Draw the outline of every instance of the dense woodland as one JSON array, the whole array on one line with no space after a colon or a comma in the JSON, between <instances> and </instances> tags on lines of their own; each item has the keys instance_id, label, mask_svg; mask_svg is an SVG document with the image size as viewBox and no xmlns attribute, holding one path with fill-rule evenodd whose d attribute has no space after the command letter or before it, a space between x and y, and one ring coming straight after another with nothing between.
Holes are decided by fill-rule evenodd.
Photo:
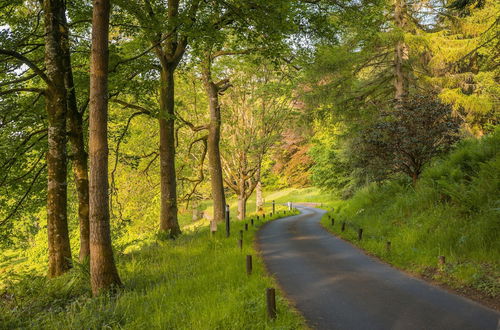
<instances>
[{"instance_id":1,"label":"dense woodland","mask_svg":"<svg viewBox=\"0 0 500 330\"><path fill-rule=\"evenodd\" d=\"M80 298L146 289L139 284L141 267L129 264L137 252L155 259L154 247L160 247L162 258L170 263L168 272L181 272L183 261L177 255L186 243L196 249L199 232L222 223L229 203L232 222L269 212L270 200L308 202L306 193L273 198L273 193L293 188L318 187L322 202L335 208L334 215L350 221L372 221L374 213L382 236L399 235L407 227L386 228L387 223L408 226L417 232L409 245L425 240L418 234L423 222L412 222L413 210L442 210L416 216L428 220L427 233L449 229L458 218L475 233L468 238L456 233L446 236L446 249L457 252L466 249L470 263L451 275L493 300L500 294L498 257L500 253L498 124L500 105L500 2L493 0L266 0L239 1L207 0L0 0L0 305L0 321L10 327L31 325L15 319L17 314L31 309L32 318L50 328L69 324L63 313L75 313L85 321L84 312L98 311L99 302ZM109 297L103 318L88 327L123 326L127 321L106 324L116 316ZM392 256L397 266L415 269L429 262L426 256L416 263ZM283 326L297 327L295 316L285 316ZM53 292L68 290L72 291L62 298ZM168 290L177 290L171 280Z\"/></svg>"}]
</instances>

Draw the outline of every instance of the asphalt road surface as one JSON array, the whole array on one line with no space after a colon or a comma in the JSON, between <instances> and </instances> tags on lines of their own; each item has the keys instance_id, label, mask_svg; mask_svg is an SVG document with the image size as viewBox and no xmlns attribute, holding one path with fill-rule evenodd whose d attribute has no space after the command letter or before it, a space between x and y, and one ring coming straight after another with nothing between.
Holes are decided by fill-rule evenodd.
<instances>
[{"instance_id":1,"label":"asphalt road surface","mask_svg":"<svg viewBox=\"0 0 500 330\"><path fill-rule=\"evenodd\" d=\"M464 329L498 330L500 314L486 307L462 297L447 292L397 270L366 255L358 249L329 233L320 226L319 222L325 211L307 207L299 207L302 214L273 221L265 225L259 232L257 239L266 265L270 273L275 275L287 296L304 316L312 328L319 329L448 329L459 330Z\"/></svg>"}]
</instances>

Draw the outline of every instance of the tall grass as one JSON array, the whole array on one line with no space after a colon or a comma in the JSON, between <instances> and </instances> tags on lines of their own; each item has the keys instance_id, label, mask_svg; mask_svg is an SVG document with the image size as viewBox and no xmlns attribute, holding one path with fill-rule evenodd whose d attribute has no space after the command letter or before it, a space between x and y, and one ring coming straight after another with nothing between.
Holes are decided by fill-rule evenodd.
<instances>
[{"instance_id":1,"label":"tall grass","mask_svg":"<svg viewBox=\"0 0 500 330\"><path fill-rule=\"evenodd\" d=\"M324 226L365 249L399 267L428 276L457 288L473 288L493 298L500 296L500 159L498 151L500 144L500 130L494 134L483 139L465 141L453 152L445 158L437 160L424 171L416 187L403 180L397 180L380 185L373 184L361 190L351 199L340 204L336 209L322 220ZM445 256L447 261L446 269L438 270L437 261L440 255ZM357 228L364 228L364 237L361 243L357 241ZM346 222L348 226L347 232L340 232L340 222ZM333 216L337 224L332 228L328 216ZM386 241L390 241L392 245L391 252L386 251Z\"/></svg>"},{"instance_id":2,"label":"tall grass","mask_svg":"<svg viewBox=\"0 0 500 330\"><path fill-rule=\"evenodd\" d=\"M266 319L265 288L276 286L273 279L266 275L262 261L254 251L253 240L257 227L264 223L260 220L255 227L249 226L249 231L244 231L243 250L238 249L237 240L245 222L232 222L232 234L230 238L225 237L223 225L213 237L206 228L195 230L174 241L154 241L132 252L117 256L119 271L125 286L114 295L91 298L88 286L88 273L86 265L81 265L62 277L50 281L41 275L22 279L3 293L0 299L0 328L87 329L110 328L145 329L305 329L303 318L293 311L281 294L277 295L278 318L274 321ZM248 277L245 272L245 257L248 253L254 256L253 274Z\"/></svg>"}]
</instances>

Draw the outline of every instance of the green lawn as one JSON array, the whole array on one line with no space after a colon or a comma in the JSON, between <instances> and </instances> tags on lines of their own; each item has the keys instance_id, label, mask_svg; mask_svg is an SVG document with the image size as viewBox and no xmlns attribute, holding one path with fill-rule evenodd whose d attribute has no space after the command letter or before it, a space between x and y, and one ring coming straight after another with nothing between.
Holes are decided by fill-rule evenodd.
<instances>
[{"instance_id":1,"label":"green lawn","mask_svg":"<svg viewBox=\"0 0 500 330\"><path fill-rule=\"evenodd\" d=\"M205 225L202 229L195 229L174 241L153 241L132 252L118 256L118 268L125 286L114 296L104 296L96 299L90 298L87 270L84 266L77 267L68 274L55 280L49 280L41 275L23 279L4 293L0 299L0 328L92 329L105 328L150 329L305 329L304 320L290 306L281 293L277 290L277 301L278 317L274 322L266 318L265 291L266 287L276 287L275 281L266 274L262 261L254 249L253 241L257 228L263 224L262 220L245 232L243 251L237 245L238 231L243 229L243 222L232 222L232 236L226 239L223 225L212 238ZM245 263L247 253L253 255L253 275L246 276Z\"/></svg>"}]
</instances>

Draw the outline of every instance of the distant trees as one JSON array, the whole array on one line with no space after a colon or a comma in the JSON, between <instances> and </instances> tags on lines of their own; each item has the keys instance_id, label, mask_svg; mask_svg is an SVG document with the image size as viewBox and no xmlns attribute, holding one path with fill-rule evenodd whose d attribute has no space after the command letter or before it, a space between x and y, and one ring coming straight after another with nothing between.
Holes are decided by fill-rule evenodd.
<instances>
[{"instance_id":1,"label":"distant trees","mask_svg":"<svg viewBox=\"0 0 500 330\"><path fill-rule=\"evenodd\" d=\"M236 194L238 201L238 219L243 220L246 215L247 201L260 181L260 173L263 159L271 147L277 142L286 123L292 117L290 91L285 83L277 84L276 70L280 69L264 63L260 65L250 65L232 77L236 84L227 93L223 100L222 105L224 109L223 116L222 156L223 162L224 180L227 186Z\"/></svg>"}]
</instances>

